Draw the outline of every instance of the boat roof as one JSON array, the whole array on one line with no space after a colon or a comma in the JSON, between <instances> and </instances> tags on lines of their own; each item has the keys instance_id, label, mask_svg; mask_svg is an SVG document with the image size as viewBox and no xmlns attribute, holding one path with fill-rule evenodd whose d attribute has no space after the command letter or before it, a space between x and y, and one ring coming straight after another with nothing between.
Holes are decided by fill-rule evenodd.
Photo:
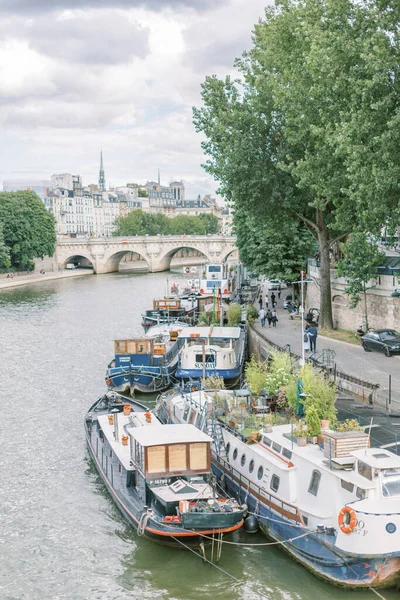
<instances>
[{"instance_id":1,"label":"boat roof","mask_svg":"<svg viewBox=\"0 0 400 600\"><path fill-rule=\"evenodd\" d=\"M143 447L155 446L169 444L196 442L212 442L211 438L203 432L197 429L194 425L188 424L167 424L165 425L156 425L150 428L144 427L133 428L128 430L129 435Z\"/></svg>"},{"instance_id":2,"label":"boat roof","mask_svg":"<svg viewBox=\"0 0 400 600\"><path fill-rule=\"evenodd\" d=\"M179 339L187 339L199 337L202 338L220 338L239 339L242 331L239 327L212 327L188 327L183 330L179 335Z\"/></svg>"},{"instance_id":3,"label":"boat roof","mask_svg":"<svg viewBox=\"0 0 400 600\"><path fill-rule=\"evenodd\" d=\"M400 469L400 457L384 449L378 448L369 448L353 451L351 454L363 462L376 469L390 469L395 468Z\"/></svg>"}]
</instances>

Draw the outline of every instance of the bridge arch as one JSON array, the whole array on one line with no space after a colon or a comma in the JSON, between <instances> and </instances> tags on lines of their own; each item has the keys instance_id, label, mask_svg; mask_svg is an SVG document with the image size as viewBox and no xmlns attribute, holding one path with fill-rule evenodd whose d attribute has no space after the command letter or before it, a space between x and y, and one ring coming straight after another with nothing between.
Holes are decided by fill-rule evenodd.
<instances>
[{"instance_id":1,"label":"bridge arch","mask_svg":"<svg viewBox=\"0 0 400 600\"><path fill-rule=\"evenodd\" d=\"M62 269L67 269L67 265L74 265L75 268L89 268L94 269L94 265L91 256L90 258L82 254L74 254L65 259L62 264Z\"/></svg>"},{"instance_id":2,"label":"bridge arch","mask_svg":"<svg viewBox=\"0 0 400 600\"><path fill-rule=\"evenodd\" d=\"M159 270L162 271L166 270L170 270L171 262L175 255L181 250L194 250L202 255L200 258L204 256L204 262L212 262L209 256L205 252L203 248L199 248L194 245L186 245L182 244L182 245L177 244L175 247L167 251L159 260ZM193 258L199 258L198 256Z\"/></svg>"},{"instance_id":3,"label":"bridge arch","mask_svg":"<svg viewBox=\"0 0 400 600\"><path fill-rule=\"evenodd\" d=\"M238 250L235 246L234 248L230 249L228 253L223 257L222 262L227 262L229 258L236 261L237 263L239 260L239 255ZM236 256L235 254L236 252Z\"/></svg>"},{"instance_id":4,"label":"bridge arch","mask_svg":"<svg viewBox=\"0 0 400 600\"><path fill-rule=\"evenodd\" d=\"M124 249L113 253L108 256L105 262L105 272L119 271L120 264L123 258L129 255L135 255L139 257L139 260L146 262L147 270L151 271L151 266L150 262L148 258L145 254L132 249Z\"/></svg>"}]
</instances>

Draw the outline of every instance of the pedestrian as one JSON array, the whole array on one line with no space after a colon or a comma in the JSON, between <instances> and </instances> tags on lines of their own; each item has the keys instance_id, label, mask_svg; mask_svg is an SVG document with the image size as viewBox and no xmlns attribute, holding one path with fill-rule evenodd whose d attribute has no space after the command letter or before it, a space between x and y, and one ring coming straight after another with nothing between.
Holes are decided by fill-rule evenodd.
<instances>
[{"instance_id":1,"label":"pedestrian","mask_svg":"<svg viewBox=\"0 0 400 600\"><path fill-rule=\"evenodd\" d=\"M268 310L269 306L269 298L268 294L266 294L265 299L265 309Z\"/></svg>"},{"instance_id":2,"label":"pedestrian","mask_svg":"<svg viewBox=\"0 0 400 600\"><path fill-rule=\"evenodd\" d=\"M272 318L272 314L271 310L268 310L266 314L266 317L268 321L268 326L271 327Z\"/></svg>"},{"instance_id":3,"label":"pedestrian","mask_svg":"<svg viewBox=\"0 0 400 600\"><path fill-rule=\"evenodd\" d=\"M280 299L281 295L281 289L279 286L278 293L278 301Z\"/></svg>"},{"instance_id":4,"label":"pedestrian","mask_svg":"<svg viewBox=\"0 0 400 600\"><path fill-rule=\"evenodd\" d=\"M309 335L310 347L311 352L316 352L316 340L318 335L318 331L316 326L314 323L310 323L312 324L308 327L307 331Z\"/></svg>"},{"instance_id":5,"label":"pedestrian","mask_svg":"<svg viewBox=\"0 0 400 600\"><path fill-rule=\"evenodd\" d=\"M275 292L272 292L271 297L272 308L274 309L276 306L276 297L274 293Z\"/></svg>"},{"instance_id":6,"label":"pedestrian","mask_svg":"<svg viewBox=\"0 0 400 600\"><path fill-rule=\"evenodd\" d=\"M265 322L266 312L263 307L262 309L261 307L259 314L262 328L263 327L265 326Z\"/></svg>"},{"instance_id":7,"label":"pedestrian","mask_svg":"<svg viewBox=\"0 0 400 600\"><path fill-rule=\"evenodd\" d=\"M310 349L310 335L308 331L304 331L303 336L303 344L304 352L307 353Z\"/></svg>"},{"instance_id":8,"label":"pedestrian","mask_svg":"<svg viewBox=\"0 0 400 600\"><path fill-rule=\"evenodd\" d=\"M260 294L259 301L259 309L261 312L263 302L262 297Z\"/></svg>"},{"instance_id":9,"label":"pedestrian","mask_svg":"<svg viewBox=\"0 0 400 600\"><path fill-rule=\"evenodd\" d=\"M272 317L271 319L273 327L276 327L276 323L278 322L277 314L275 309L273 309L272 313Z\"/></svg>"}]
</instances>

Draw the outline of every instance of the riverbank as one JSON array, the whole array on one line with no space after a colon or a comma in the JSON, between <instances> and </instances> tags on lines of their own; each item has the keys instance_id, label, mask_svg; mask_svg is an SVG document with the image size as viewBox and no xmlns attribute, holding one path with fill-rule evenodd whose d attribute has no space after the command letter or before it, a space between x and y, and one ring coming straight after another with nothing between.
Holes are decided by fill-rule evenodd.
<instances>
[{"instance_id":1,"label":"riverbank","mask_svg":"<svg viewBox=\"0 0 400 600\"><path fill-rule=\"evenodd\" d=\"M65 270L40 274L34 272L28 275L16 275L12 278L8 278L0 279L0 290L10 288L17 287L29 284L40 283L47 281L59 279L83 276L92 275L93 271L90 269L78 269L74 270Z\"/></svg>"}]
</instances>

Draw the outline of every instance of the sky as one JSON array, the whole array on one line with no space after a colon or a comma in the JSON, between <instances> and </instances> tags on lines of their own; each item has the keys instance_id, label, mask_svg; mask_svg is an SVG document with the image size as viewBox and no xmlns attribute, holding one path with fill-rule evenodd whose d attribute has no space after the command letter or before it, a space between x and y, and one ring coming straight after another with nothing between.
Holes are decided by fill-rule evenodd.
<instances>
[{"instance_id":1,"label":"sky","mask_svg":"<svg viewBox=\"0 0 400 600\"><path fill-rule=\"evenodd\" d=\"M263 15L268 0L0 0L0 179L49 179L52 173L70 172L82 175L84 185L98 181L99 152L102 148L107 185L116 185L157 179L157 168L161 170L161 183L166 184L175 179L184 179L188 198L215 192L218 185L202 168L201 135L195 132L192 122L192 106L201 106L200 87L206 76L234 74L233 61L250 47L253 26Z\"/></svg>"}]
</instances>

